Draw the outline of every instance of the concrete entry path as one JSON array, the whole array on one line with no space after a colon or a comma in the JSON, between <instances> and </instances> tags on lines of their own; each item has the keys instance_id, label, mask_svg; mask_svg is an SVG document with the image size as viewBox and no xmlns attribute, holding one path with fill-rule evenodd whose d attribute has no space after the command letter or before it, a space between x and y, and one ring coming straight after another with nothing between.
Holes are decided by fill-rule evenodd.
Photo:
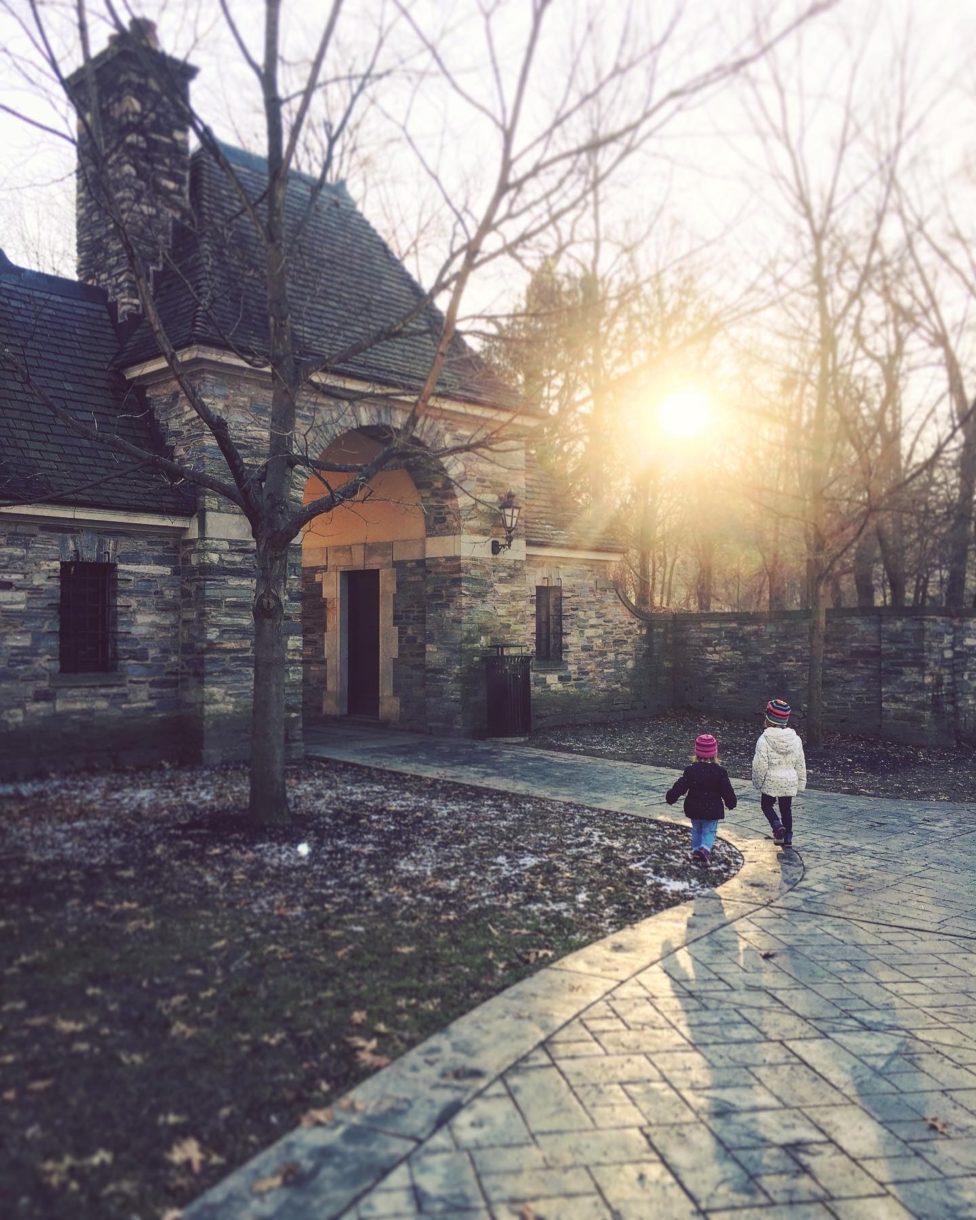
<instances>
[{"instance_id":1,"label":"concrete entry path","mask_svg":"<svg viewBox=\"0 0 976 1220\"><path fill-rule=\"evenodd\" d=\"M367 1081L336 1105L333 1125L292 1133L211 1190L185 1212L186 1220L455 1217L459 1220L669 1220L672 1216L728 1220L966 1220L976 1207L976 806L807 793L797 804L796 852L776 851L748 786L739 781L740 805L721 832L744 853L744 869L713 895L673 908L552 965L468 1014ZM311 744L310 754L659 817L670 816L661 799L673 772L507 745L336 729Z\"/></svg>"}]
</instances>

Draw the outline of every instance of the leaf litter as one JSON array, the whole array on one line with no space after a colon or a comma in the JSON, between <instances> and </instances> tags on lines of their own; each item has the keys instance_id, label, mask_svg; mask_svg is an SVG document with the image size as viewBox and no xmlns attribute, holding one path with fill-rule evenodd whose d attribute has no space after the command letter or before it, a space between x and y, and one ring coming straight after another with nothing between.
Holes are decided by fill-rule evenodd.
<instances>
[{"instance_id":1,"label":"leaf litter","mask_svg":"<svg viewBox=\"0 0 976 1220\"><path fill-rule=\"evenodd\" d=\"M289 768L288 786L294 817L286 827L252 830L240 818L248 795L244 768L167 768L55 778L0 788L0 955L4 1000L0 1013L0 1172L14 1213L46 1219L115 1220L172 1215L227 1172L298 1124L326 1125L346 1090L479 1002L574 949L720 884L739 868L738 853L720 840L709 870L689 860L686 829L631 816L347 765L314 763Z\"/></svg>"},{"instance_id":2,"label":"leaf litter","mask_svg":"<svg viewBox=\"0 0 976 1220\"><path fill-rule=\"evenodd\" d=\"M972 801L971 775L976 764L976 748L973 744L921 745L877 740L852 734L826 730L821 747L808 746L803 716L794 716L790 721L804 742L810 787L815 790L882 797L961 802ZM535 747L675 769L676 773L687 765L695 737L706 730L718 738L722 763L733 777L749 777L756 740L763 729L761 710L747 720L680 709L650 717L613 723L594 723L537 730L526 742Z\"/></svg>"}]
</instances>

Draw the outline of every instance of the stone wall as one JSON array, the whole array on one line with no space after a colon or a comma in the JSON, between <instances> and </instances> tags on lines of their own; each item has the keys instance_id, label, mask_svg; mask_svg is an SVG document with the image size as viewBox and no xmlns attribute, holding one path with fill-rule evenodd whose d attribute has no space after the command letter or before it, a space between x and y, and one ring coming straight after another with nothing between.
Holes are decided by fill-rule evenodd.
<instances>
[{"instance_id":1,"label":"stone wall","mask_svg":"<svg viewBox=\"0 0 976 1220\"><path fill-rule=\"evenodd\" d=\"M930 609L828 610L823 682L825 723L828 728L914 743L976 739L976 610L947 615ZM796 726L802 731L806 695L809 615L801 611L772 614L665 614L647 628L649 701L653 707L689 707L734 716L756 713L771 696L783 696L797 709Z\"/></svg>"},{"instance_id":2,"label":"stone wall","mask_svg":"<svg viewBox=\"0 0 976 1220\"><path fill-rule=\"evenodd\" d=\"M618 600L604 561L544 556L535 552L526 563L521 608L522 630L527 648L535 652L535 586L561 583L563 656L561 662L535 661L532 678L533 726L632 716L656 710L648 678L648 644L642 626Z\"/></svg>"},{"instance_id":3,"label":"stone wall","mask_svg":"<svg viewBox=\"0 0 976 1220\"><path fill-rule=\"evenodd\" d=\"M66 526L0 519L0 777L14 778L47 770L148 762L185 757L189 728L180 688L181 573L180 542L171 534L115 528L77 530ZM60 561L76 556L81 533L94 559L113 555L117 565L116 637L117 645L116 673L61 674L59 656Z\"/></svg>"}]
</instances>

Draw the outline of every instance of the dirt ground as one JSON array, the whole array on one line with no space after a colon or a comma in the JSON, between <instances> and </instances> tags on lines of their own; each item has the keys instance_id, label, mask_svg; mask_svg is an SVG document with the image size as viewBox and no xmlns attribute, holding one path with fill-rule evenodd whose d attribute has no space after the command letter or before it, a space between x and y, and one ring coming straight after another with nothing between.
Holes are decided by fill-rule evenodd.
<instances>
[{"instance_id":1,"label":"dirt ground","mask_svg":"<svg viewBox=\"0 0 976 1220\"><path fill-rule=\"evenodd\" d=\"M710 868L689 861L687 830L646 819L337 764L314 763L291 769L288 787L296 821L281 831L249 833L241 825L248 780L242 768L176 768L55 779L0 789L0 1174L3 1220L175 1220L181 1206L295 1125L329 1124L335 1103L351 1086L479 1002L573 949L708 889L733 875L741 862L729 844L719 843Z\"/></svg>"},{"instance_id":2,"label":"dirt ground","mask_svg":"<svg viewBox=\"0 0 976 1220\"><path fill-rule=\"evenodd\" d=\"M805 747L808 769L808 785L811 789L884 797L968 802L976 799L976 748L969 746L926 747L879 741L847 734L827 733L824 744L816 748ZM686 765L696 736L704 731L714 734L719 742L721 761L732 777L748 780L756 740L763 727L761 714L744 721L679 711L648 718L611 724L595 724L537 731L527 742L533 746L679 769ZM793 726L804 739L803 725L798 720Z\"/></svg>"}]
</instances>

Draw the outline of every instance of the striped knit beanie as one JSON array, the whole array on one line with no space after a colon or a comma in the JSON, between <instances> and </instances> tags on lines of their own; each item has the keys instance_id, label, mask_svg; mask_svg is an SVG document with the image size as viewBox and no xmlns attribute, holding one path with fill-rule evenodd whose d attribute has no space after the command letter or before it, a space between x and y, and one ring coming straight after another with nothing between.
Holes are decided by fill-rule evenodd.
<instances>
[{"instance_id":1,"label":"striped knit beanie","mask_svg":"<svg viewBox=\"0 0 976 1220\"><path fill-rule=\"evenodd\" d=\"M695 756L701 759L707 759L716 757L718 752L718 744L716 739L713 735L705 733L698 736L695 742Z\"/></svg>"},{"instance_id":2,"label":"striped knit beanie","mask_svg":"<svg viewBox=\"0 0 976 1220\"><path fill-rule=\"evenodd\" d=\"M768 724L784 727L787 725L791 712L791 707L784 699L771 699L766 706L765 718Z\"/></svg>"}]
</instances>

